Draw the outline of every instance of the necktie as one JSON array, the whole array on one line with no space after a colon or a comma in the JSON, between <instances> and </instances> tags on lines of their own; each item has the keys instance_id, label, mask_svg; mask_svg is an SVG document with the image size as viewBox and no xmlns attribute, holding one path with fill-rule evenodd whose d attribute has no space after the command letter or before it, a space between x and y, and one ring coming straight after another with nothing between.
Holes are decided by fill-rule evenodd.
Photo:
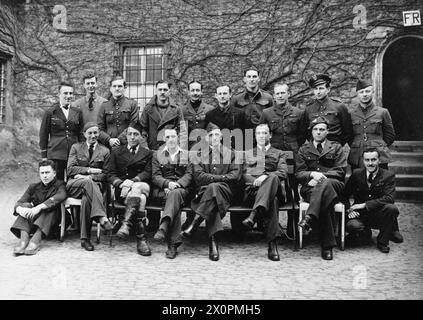
<instances>
[{"instance_id":1,"label":"necktie","mask_svg":"<svg viewBox=\"0 0 423 320\"><path fill-rule=\"evenodd\" d=\"M88 101L88 107L91 111L93 108L94 95L91 94Z\"/></svg>"},{"instance_id":2,"label":"necktie","mask_svg":"<svg viewBox=\"0 0 423 320\"><path fill-rule=\"evenodd\" d=\"M319 153L322 153L323 148L321 143L318 143L317 145L317 149Z\"/></svg>"},{"instance_id":3,"label":"necktie","mask_svg":"<svg viewBox=\"0 0 423 320\"><path fill-rule=\"evenodd\" d=\"M370 173L368 177L368 183L372 184L371 183L373 182L374 178L373 173Z\"/></svg>"},{"instance_id":4,"label":"necktie","mask_svg":"<svg viewBox=\"0 0 423 320\"><path fill-rule=\"evenodd\" d=\"M89 149L89 159L91 160L93 153L94 144L90 144Z\"/></svg>"},{"instance_id":5,"label":"necktie","mask_svg":"<svg viewBox=\"0 0 423 320\"><path fill-rule=\"evenodd\" d=\"M69 105L63 105L62 107L66 110L70 109L69 108Z\"/></svg>"},{"instance_id":6,"label":"necktie","mask_svg":"<svg viewBox=\"0 0 423 320\"><path fill-rule=\"evenodd\" d=\"M136 148L138 147L134 146L132 148L131 146L131 151L132 155L135 155L136 151Z\"/></svg>"}]
</instances>

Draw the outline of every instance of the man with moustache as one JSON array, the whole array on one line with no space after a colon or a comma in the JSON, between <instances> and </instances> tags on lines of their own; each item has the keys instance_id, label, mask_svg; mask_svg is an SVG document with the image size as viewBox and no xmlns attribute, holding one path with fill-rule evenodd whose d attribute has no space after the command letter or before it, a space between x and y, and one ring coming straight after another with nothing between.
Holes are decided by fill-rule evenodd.
<instances>
[{"instance_id":1,"label":"man with moustache","mask_svg":"<svg viewBox=\"0 0 423 320\"><path fill-rule=\"evenodd\" d=\"M306 125L309 126L312 121L318 117L323 117L327 119L328 123L328 140L338 142L343 146L347 143L351 143L352 133L352 126L351 117L346 106L336 99L329 97L331 78L325 74L316 74L309 81L309 85L313 90L315 99L305 107Z\"/></svg>"},{"instance_id":2,"label":"man with moustache","mask_svg":"<svg viewBox=\"0 0 423 320\"><path fill-rule=\"evenodd\" d=\"M368 147L377 147L380 157L378 166L388 170L388 164L391 158L389 147L395 140L395 132L390 114L388 110L382 107L376 106L373 101L373 87L368 81L362 80L358 80L356 87L356 91L360 102L353 105L350 112L353 128L353 136L348 161L352 169L363 166L363 162L362 155L364 150Z\"/></svg>"},{"instance_id":3,"label":"man with moustache","mask_svg":"<svg viewBox=\"0 0 423 320\"><path fill-rule=\"evenodd\" d=\"M86 94L85 96L73 102L72 105L81 109L84 123L93 122L97 122L99 110L102 103L108 100L98 95L96 91L97 87L97 76L91 71L87 71L83 77L83 84Z\"/></svg>"},{"instance_id":4,"label":"man with moustache","mask_svg":"<svg viewBox=\"0 0 423 320\"><path fill-rule=\"evenodd\" d=\"M181 234L187 238L191 238L203 220L206 220L206 224L209 238L209 259L215 261L219 261L219 253L216 238L216 233L223 230L222 220L234 197L234 189L239 182L241 175L241 166L236 163L235 152L222 144L222 134L220 128L213 123L209 123L207 127L207 137L206 135L207 148L202 148L191 160L193 164L193 172L196 191L196 196L191 202L191 207L195 213L192 223Z\"/></svg>"},{"instance_id":5,"label":"man with moustache","mask_svg":"<svg viewBox=\"0 0 423 320\"><path fill-rule=\"evenodd\" d=\"M253 66L244 70L244 75L243 79L245 86L243 91L233 96L233 106L245 112L247 120L251 125L252 127L256 127L260 123L259 121L263 112L267 108L272 107L273 103L273 99L270 93L259 88L260 78L260 74L258 69Z\"/></svg>"},{"instance_id":6,"label":"man with moustache","mask_svg":"<svg viewBox=\"0 0 423 320\"><path fill-rule=\"evenodd\" d=\"M183 148L188 149L188 136L183 114L182 109L170 99L170 85L168 81L161 80L156 83L156 94L146 106L143 111L139 122L140 122L142 129L142 134L147 140L148 148L151 150L157 150L164 142L163 136L164 134L164 129L174 128L180 132L180 143Z\"/></svg>"},{"instance_id":7,"label":"man with moustache","mask_svg":"<svg viewBox=\"0 0 423 320\"><path fill-rule=\"evenodd\" d=\"M326 260L333 260L332 248L336 245L333 216L334 214L334 206L342 196L345 187L344 182L347 166L347 160L342 147L338 142L328 140L328 121L322 117L318 117L311 122L310 129L312 133L312 140L304 144L299 150L296 165L296 177L302 186L300 192L302 196L309 204L305 217L299 222L299 227L307 230L311 229L314 225L318 224L322 258Z\"/></svg>"},{"instance_id":8,"label":"man with moustache","mask_svg":"<svg viewBox=\"0 0 423 320\"><path fill-rule=\"evenodd\" d=\"M124 94L126 87L126 82L121 76L114 76L110 83L110 90L112 97L101 105L98 114L97 121L100 131L99 141L104 145L111 148L118 147L121 143L118 137L130 125L138 122L139 114L139 108L136 101L125 97Z\"/></svg>"},{"instance_id":9,"label":"man with moustache","mask_svg":"<svg viewBox=\"0 0 423 320\"><path fill-rule=\"evenodd\" d=\"M90 241L90 237L92 221L97 221L107 231L112 230L112 226L107 217L102 191L107 180L107 168L109 163L110 153L109 149L97 142L99 134L99 129L97 124L93 122L87 122L84 127L84 133L85 141L72 146L69 157L67 167L68 178L67 187L68 194L73 198L82 198L80 212L80 231L81 247L88 251L93 251L94 247Z\"/></svg>"},{"instance_id":10,"label":"man with moustache","mask_svg":"<svg viewBox=\"0 0 423 320\"><path fill-rule=\"evenodd\" d=\"M126 131L127 144L112 149L109 166L108 181L115 187L115 197L118 202L126 205L125 211L121 225L117 232L117 236L124 239L128 238L131 229L135 226L135 232L137 239L137 251L140 255L147 256L151 256L151 251L146 238L146 220L145 205L150 191L150 187L148 183L151 179L152 163L152 156L153 152L141 146L142 137L141 133L142 129L138 122L134 124L130 124Z\"/></svg>"},{"instance_id":11,"label":"man with moustache","mask_svg":"<svg viewBox=\"0 0 423 320\"><path fill-rule=\"evenodd\" d=\"M389 240L398 243L403 242L403 237L395 227L397 224L397 218L399 214L399 210L394 203L395 185L395 177L394 173L380 167L380 157L379 150L374 147L369 147L364 150L362 155L364 167L354 170L346 185L345 192L345 197L349 206L349 197L353 194L354 203L348 211L348 220L346 224L346 229L349 233L346 239L347 243L356 245L363 241L367 242L371 241L372 233L370 228L375 228L380 230L377 240L377 248L383 253L390 253Z\"/></svg>"},{"instance_id":12,"label":"man with moustache","mask_svg":"<svg viewBox=\"0 0 423 320\"><path fill-rule=\"evenodd\" d=\"M252 229L256 219L263 219L265 228L266 240L268 244L268 258L273 261L279 261L280 259L277 247L277 238L281 236L281 230L279 226L278 212L279 204L284 202L284 195L282 189L281 184L287 177L287 167L284 153L280 150L273 147L270 142L271 136L270 130L267 124L259 124L255 130L255 134L257 145L254 149L245 152L245 160L243 176L246 187L244 191L244 202L253 208L249 216L243 222L244 225Z\"/></svg>"},{"instance_id":13,"label":"man with moustache","mask_svg":"<svg viewBox=\"0 0 423 320\"><path fill-rule=\"evenodd\" d=\"M63 81L59 87L59 103L53 105L52 107L45 111L42 119L39 134L39 144L41 151L41 158L53 160L56 165L55 171L59 180L65 180L65 170L70 149L73 144L83 139L82 130L84 125L82 113L80 109L71 105L74 89L72 85Z\"/></svg>"},{"instance_id":14,"label":"man with moustache","mask_svg":"<svg viewBox=\"0 0 423 320\"><path fill-rule=\"evenodd\" d=\"M177 249L182 243L180 235L181 233L181 210L183 206L187 201L190 194L190 186L192 179L192 167L188 161L188 151L180 148L178 144L178 135L176 129L165 129L165 145L153 154L152 171L152 177L153 189L151 198L152 202L164 207L159 228L153 238L160 241L166 240L168 247L166 257L173 260L177 254Z\"/></svg>"}]
</instances>

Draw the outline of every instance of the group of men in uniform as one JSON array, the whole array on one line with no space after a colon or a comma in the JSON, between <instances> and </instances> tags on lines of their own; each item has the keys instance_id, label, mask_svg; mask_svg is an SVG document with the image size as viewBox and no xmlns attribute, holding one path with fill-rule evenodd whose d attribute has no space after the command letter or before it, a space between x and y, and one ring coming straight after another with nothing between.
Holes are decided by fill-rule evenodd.
<instances>
[{"instance_id":1,"label":"group of men in uniform","mask_svg":"<svg viewBox=\"0 0 423 320\"><path fill-rule=\"evenodd\" d=\"M146 236L147 219L145 209L148 200L163 207L159 228L153 238L167 243L166 257L174 259L183 238L190 238L204 220L209 238L209 258L214 261L220 260L216 234L223 229L222 219L237 197L252 206L252 211L241 223L250 230L258 221L262 222L268 245L268 258L276 262L280 259L276 242L281 233L278 217L278 207L284 200L283 184L288 175L284 150L294 153L296 181L301 184L300 195L310 204L306 216L298 224L299 228L310 229L318 226L323 259L333 259L332 248L336 245L333 208L336 202L345 201L348 209L347 228L353 240L359 243L363 236L368 240L370 228L380 228L376 246L383 252L389 252L388 241L403 242L397 223L398 210L394 204L394 175L387 170L389 159L389 146L394 141L395 133L388 110L373 104L371 83L359 80L356 88L359 100L350 110L338 100L329 97L331 78L324 74L315 75L308 81L316 98L302 110L289 103L289 86L281 83L275 84L273 96L259 87L260 72L252 66L244 72L245 90L233 96L229 85L219 85L216 90L217 105L213 107L202 100L202 84L197 80L188 84L189 101L180 108L170 97L170 84L163 80L156 82L156 94L139 115L139 108L136 102L124 96L126 85L124 78L114 77L110 84L111 99L105 100L96 94L97 77L90 72L83 78L86 95L73 103L73 86L63 82L59 88L59 102L44 113L40 129L40 144L42 160L39 165L41 183L31 186L16 205L15 214L19 216L11 231L21 239L14 251L15 255L34 254L39 250L41 238L47 236L54 225L54 209L68 196L82 198L80 225L81 246L88 251L95 250L90 241L91 223L98 222L105 230L112 231L113 227L106 214L104 199L107 182L114 187L116 201L125 204L125 210L116 229L118 237L127 238L132 231L137 236L137 252L145 256L152 255ZM347 142L350 147L349 162L355 170L346 188L344 183L347 166L347 158L344 146ZM181 208L189 204L193 212L181 227ZM350 207L349 198L353 194L356 204ZM67 181L65 189L62 179Z\"/></svg>"}]
</instances>

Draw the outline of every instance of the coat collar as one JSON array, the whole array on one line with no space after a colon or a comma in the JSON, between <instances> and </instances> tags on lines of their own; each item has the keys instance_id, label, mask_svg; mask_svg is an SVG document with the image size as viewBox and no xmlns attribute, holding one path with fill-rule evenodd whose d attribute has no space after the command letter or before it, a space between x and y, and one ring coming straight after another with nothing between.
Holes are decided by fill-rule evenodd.
<instances>
[{"instance_id":1,"label":"coat collar","mask_svg":"<svg viewBox=\"0 0 423 320\"><path fill-rule=\"evenodd\" d=\"M289 102L285 102L287 103L283 106L281 106L275 105L273 108L275 112L278 116L281 116L286 117L293 113L293 107Z\"/></svg>"},{"instance_id":2,"label":"coat collar","mask_svg":"<svg viewBox=\"0 0 423 320\"><path fill-rule=\"evenodd\" d=\"M354 115L362 119L367 119L372 117L376 115L376 108L373 102L372 102L368 108L370 109L365 113L364 113L359 103L355 104L353 108L353 111Z\"/></svg>"},{"instance_id":3,"label":"coat collar","mask_svg":"<svg viewBox=\"0 0 423 320\"><path fill-rule=\"evenodd\" d=\"M157 109L158 107L156 102L157 96L154 96L154 99L150 105L149 116L158 124L157 128L159 129L162 125L168 122L178 116L178 106L171 100L173 99L169 99L169 106L166 111L163 117L164 118L160 118L160 114L158 110Z\"/></svg>"}]
</instances>

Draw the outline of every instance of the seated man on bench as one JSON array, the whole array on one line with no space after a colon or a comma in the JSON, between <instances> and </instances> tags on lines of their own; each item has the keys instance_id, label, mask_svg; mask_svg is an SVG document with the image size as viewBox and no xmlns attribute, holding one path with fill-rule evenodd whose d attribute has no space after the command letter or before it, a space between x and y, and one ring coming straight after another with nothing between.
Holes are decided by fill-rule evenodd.
<instances>
[{"instance_id":1,"label":"seated man on bench","mask_svg":"<svg viewBox=\"0 0 423 320\"><path fill-rule=\"evenodd\" d=\"M251 229L254 226L256 217L264 219L266 238L268 245L268 259L279 262L280 258L277 249L277 243L276 239L281 236L281 230L279 226L278 212L279 202L284 202L284 197L281 185L281 181L287 178L287 167L284 153L280 150L272 147L270 143L271 134L267 124L259 124L255 130L255 135L257 143L257 147L245 152L245 163L243 172L243 176L246 186L244 193L244 201L253 208L250 215L242 223ZM275 202L275 196L279 200Z\"/></svg>"},{"instance_id":2,"label":"seated man on bench","mask_svg":"<svg viewBox=\"0 0 423 320\"><path fill-rule=\"evenodd\" d=\"M159 228L154 237L157 240L166 240L168 247L166 257L173 260L177 254L177 248L182 244L181 237L181 210L189 195L189 189L192 179L192 167L188 162L188 152L180 148L178 144L178 134L176 129L164 129L165 146L155 152L153 156L152 167L152 181L153 185L152 198L152 202L164 207Z\"/></svg>"}]
</instances>

